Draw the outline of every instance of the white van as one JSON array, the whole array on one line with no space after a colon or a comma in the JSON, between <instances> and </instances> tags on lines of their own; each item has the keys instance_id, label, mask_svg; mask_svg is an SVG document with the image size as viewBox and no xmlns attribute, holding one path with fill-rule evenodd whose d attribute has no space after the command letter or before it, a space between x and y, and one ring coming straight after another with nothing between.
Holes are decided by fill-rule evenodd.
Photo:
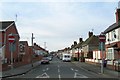
<instances>
[{"instance_id":1,"label":"white van","mask_svg":"<svg viewBox=\"0 0 120 80\"><path fill-rule=\"evenodd\" d=\"M71 61L71 55L66 53L62 55L62 61Z\"/></svg>"}]
</instances>

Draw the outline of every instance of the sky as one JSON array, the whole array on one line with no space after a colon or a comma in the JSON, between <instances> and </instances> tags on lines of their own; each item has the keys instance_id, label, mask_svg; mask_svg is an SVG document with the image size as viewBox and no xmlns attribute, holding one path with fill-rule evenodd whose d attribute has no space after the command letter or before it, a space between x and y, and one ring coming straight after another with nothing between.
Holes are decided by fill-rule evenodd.
<instances>
[{"instance_id":1,"label":"sky","mask_svg":"<svg viewBox=\"0 0 120 80\"><path fill-rule=\"evenodd\" d=\"M20 41L28 41L29 45L31 45L31 37L33 32L35 38L34 41L36 43L42 47L44 48L46 42L46 49L50 51L54 51L58 50L63 49L66 47L70 47L73 43L75 41L79 42L79 38L83 38L83 40L86 40L88 37L88 33L89 31L93 31L94 35L98 35L102 32L108 27L114 23L115 23L116 18L115 17L116 8L118 7L118 0L22 0L18 1L12 0L1 0L0 7L0 21L15 21L20 37ZM17 14L17 18L16 16Z\"/></svg>"}]
</instances>

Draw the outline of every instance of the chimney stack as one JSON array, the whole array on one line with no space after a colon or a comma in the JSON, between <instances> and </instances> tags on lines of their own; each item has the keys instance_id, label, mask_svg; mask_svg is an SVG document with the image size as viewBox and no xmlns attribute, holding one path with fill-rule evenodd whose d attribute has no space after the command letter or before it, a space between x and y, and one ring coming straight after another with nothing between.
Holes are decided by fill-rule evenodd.
<instances>
[{"instance_id":1,"label":"chimney stack","mask_svg":"<svg viewBox=\"0 0 120 80\"><path fill-rule=\"evenodd\" d=\"M88 34L90 39L91 36L93 36L93 32L88 31L90 32Z\"/></svg>"},{"instance_id":2,"label":"chimney stack","mask_svg":"<svg viewBox=\"0 0 120 80\"><path fill-rule=\"evenodd\" d=\"M117 25L120 20L120 0L118 3L118 7L115 14L116 14L116 24L117 22Z\"/></svg>"},{"instance_id":3,"label":"chimney stack","mask_svg":"<svg viewBox=\"0 0 120 80\"><path fill-rule=\"evenodd\" d=\"M74 45L77 45L77 43L78 42L74 41Z\"/></svg>"},{"instance_id":4,"label":"chimney stack","mask_svg":"<svg viewBox=\"0 0 120 80\"><path fill-rule=\"evenodd\" d=\"M120 20L120 9L117 9L115 15L116 13L116 22L117 24Z\"/></svg>"},{"instance_id":5,"label":"chimney stack","mask_svg":"<svg viewBox=\"0 0 120 80\"><path fill-rule=\"evenodd\" d=\"M83 41L83 38L79 38L79 43Z\"/></svg>"}]
</instances>

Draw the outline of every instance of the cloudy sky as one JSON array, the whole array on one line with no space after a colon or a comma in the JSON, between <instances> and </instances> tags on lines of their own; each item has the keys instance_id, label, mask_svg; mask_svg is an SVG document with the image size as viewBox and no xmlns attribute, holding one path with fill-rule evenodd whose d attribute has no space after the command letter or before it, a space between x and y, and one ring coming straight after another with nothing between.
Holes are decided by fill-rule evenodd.
<instances>
[{"instance_id":1,"label":"cloudy sky","mask_svg":"<svg viewBox=\"0 0 120 80\"><path fill-rule=\"evenodd\" d=\"M17 28L20 35L20 40L27 40L30 46L31 44L31 34L34 33L34 38L35 36L34 42L35 42L42 47L44 47L44 43L46 42L46 46L48 50L52 51L53 50L64 49L62 48L68 47L72 45L74 41L78 41L79 38L82 37L84 41L87 37L88 39L88 33L89 31L93 31L95 35L99 35L102 32L109 26L115 22L115 15L116 7L118 7L118 0L22 0L18 1L10 0L2 0L0 4L1 11L0 12L0 20L18 20L16 22ZM17 15L17 19L16 18L16 13Z\"/></svg>"}]
</instances>

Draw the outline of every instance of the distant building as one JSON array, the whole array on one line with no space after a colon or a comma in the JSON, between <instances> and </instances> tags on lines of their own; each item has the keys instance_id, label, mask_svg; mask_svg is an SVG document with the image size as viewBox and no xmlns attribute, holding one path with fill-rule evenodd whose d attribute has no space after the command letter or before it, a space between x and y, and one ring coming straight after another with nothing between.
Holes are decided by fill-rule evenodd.
<instances>
[{"instance_id":1,"label":"distant building","mask_svg":"<svg viewBox=\"0 0 120 80\"><path fill-rule=\"evenodd\" d=\"M89 59L93 59L93 50L95 50L99 48L99 40L98 36L93 35L93 32L89 32L88 34L89 36L84 42L82 45L82 49L84 54L84 57Z\"/></svg>"},{"instance_id":2,"label":"distant building","mask_svg":"<svg viewBox=\"0 0 120 80\"><path fill-rule=\"evenodd\" d=\"M20 41L19 44L19 60L23 62L25 64L32 62L31 61L31 54L29 52L29 46L27 41Z\"/></svg>"},{"instance_id":3,"label":"distant building","mask_svg":"<svg viewBox=\"0 0 120 80\"><path fill-rule=\"evenodd\" d=\"M83 42L83 38L79 38L79 42L75 47L75 58L76 56L78 60L82 59L81 57L85 56L83 54L82 45L84 41ZM82 61L84 60L80 60Z\"/></svg>"},{"instance_id":4,"label":"distant building","mask_svg":"<svg viewBox=\"0 0 120 80\"><path fill-rule=\"evenodd\" d=\"M76 51L75 53L76 50L75 45L76 47L77 43L75 40L73 45L71 45L70 52L72 56L72 59L73 57L76 61L77 60Z\"/></svg>"}]
</instances>

